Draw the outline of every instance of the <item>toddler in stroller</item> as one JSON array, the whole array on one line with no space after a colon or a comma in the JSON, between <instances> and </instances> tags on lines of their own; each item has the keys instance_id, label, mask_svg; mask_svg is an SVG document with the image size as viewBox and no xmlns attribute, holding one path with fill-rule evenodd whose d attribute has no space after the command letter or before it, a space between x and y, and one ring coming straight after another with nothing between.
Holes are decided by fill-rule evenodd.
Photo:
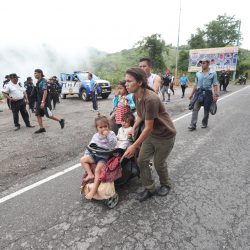
<instances>
[{"instance_id":1,"label":"toddler in stroller","mask_svg":"<svg viewBox=\"0 0 250 250\"><path fill-rule=\"evenodd\" d=\"M105 200L106 205L110 208L114 207L118 202L118 196L115 190L114 181L116 185L124 184L131 178L139 175L139 169L134 158L129 159L125 158L124 160L122 156L129 143L128 139L126 141L126 135L128 137L129 128L133 125L134 119L133 115L129 113L130 114L124 114L123 125L120 129L117 139L118 139L115 150L113 143L117 141L113 137L113 132L108 130L109 126L107 122L106 117L101 120L96 119L96 126L99 136L100 126L107 125L106 129L112 136L110 136L112 147L108 147L103 144L98 143L98 140L93 140L94 136L93 137L85 152L85 155L81 159L81 164L85 170L85 174L83 178L81 189L81 194L84 194L86 199L90 200L93 198L97 200Z\"/></svg>"},{"instance_id":2,"label":"toddler in stroller","mask_svg":"<svg viewBox=\"0 0 250 250\"><path fill-rule=\"evenodd\" d=\"M85 199L91 200L95 195L100 184L100 180L99 180L101 172L105 165L108 159L108 154L100 154L94 152L87 149L84 155L80 160L81 164L85 170L86 176L82 180L86 183L92 180L94 181L93 187L91 188L90 192L86 194ZM116 136L114 132L109 130L110 126L109 125L109 121L106 117L99 114L95 121L95 125L97 132L91 139L90 145L93 143L107 151L115 148L117 141ZM95 164L94 170L93 168L93 164Z\"/></svg>"}]
</instances>

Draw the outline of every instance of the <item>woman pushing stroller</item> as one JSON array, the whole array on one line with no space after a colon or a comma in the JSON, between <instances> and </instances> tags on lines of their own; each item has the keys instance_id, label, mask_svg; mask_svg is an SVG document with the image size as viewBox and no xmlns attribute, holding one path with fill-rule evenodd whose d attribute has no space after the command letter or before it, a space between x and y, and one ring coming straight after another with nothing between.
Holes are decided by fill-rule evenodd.
<instances>
[{"instance_id":1,"label":"woman pushing stroller","mask_svg":"<svg viewBox=\"0 0 250 250\"><path fill-rule=\"evenodd\" d=\"M139 201L143 201L153 196L156 192L155 182L153 180L149 163L153 156L154 165L160 180L160 186L157 190L158 195L163 196L167 195L171 188L168 173L168 168L166 160L174 145L176 131L174 125L165 109L165 108L157 94L148 86L146 74L141 68L131 68L126 71L125 77L126 83L126 87L129 93L133 93L136 106L137 116L135 123L132 130L132 136L135 132L135 130L143 121L144 125L144 128L136 141L130 146L128 148L124 154L125 157L129 158L133 156L138 148L141 147L137 161L140 169L140 175L142 183L145 188L144 192L141 193L139 197Z\"/></svg>"}]
</instances>

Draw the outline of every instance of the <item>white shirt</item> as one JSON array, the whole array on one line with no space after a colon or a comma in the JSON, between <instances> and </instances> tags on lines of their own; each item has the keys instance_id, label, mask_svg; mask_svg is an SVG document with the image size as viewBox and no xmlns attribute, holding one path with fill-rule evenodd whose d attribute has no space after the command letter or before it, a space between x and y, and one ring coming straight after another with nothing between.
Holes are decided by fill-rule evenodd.
<instances>
[{"instance_id":1,"label":"white shirt","mask_svg":"<svg viewBox=\"0 0 250 250\"><path fill-rule=\"evenodd\" d=\"M19 85L19 83L15 84L14 84L11 82L6 85L5 86L2 92L9 94L9 96L13 98L13 99L20 100L24 98L24 96L25 88Z\"/></svg>"},{"instance_id":2,"label":"white shirt","mask_svg":"<svg viewBox=\"0 0 250 250\"><path fill-rule=\"evenodd\" d=\"M128 133L131 131L132 127L130 127L126 128L120 127L118 131L117 138L117 143L116 148L126 149L129 145L130 141L129 143L128 137Z\"/></svg>"},{"instance_id":3,"label":"white shirt","mask_svg":"<svg viewBox=\"0 0 250 250\"><path fill-rule=\"evenodd\" d=\"M154 82L156 75L157 74L151 74L148 78L148 84L153 90L154 88L153 89L154 86Z\"/></svg>"},{"instance_id":4,"label":"white shirt","mask_svg":"<svg viewBox=\"0 0 250 250\"><path fill-rule=\"evenodd\" d=\"M209 66L209 70L212 72L216 72L217 67L216 64L210 64Z\"/></svg>"}]
</instances>

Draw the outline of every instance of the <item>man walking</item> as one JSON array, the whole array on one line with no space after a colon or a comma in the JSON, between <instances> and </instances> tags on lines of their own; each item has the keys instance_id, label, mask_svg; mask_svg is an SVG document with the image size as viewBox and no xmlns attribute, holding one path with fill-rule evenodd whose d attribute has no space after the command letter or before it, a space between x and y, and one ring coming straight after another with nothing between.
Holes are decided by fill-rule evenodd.
<instances>
[{"instance_id":1,"label":"man walking","mask_svg":"<svg viewBox=\"0 0 250 250\"><path fill-rule=\"evenodd\" d=\"M21 114L24 121L26 125L26 127L30 128L35 127L30 124L29 117L28 113L26 109L26 105L28 102L28 98L24 88L22 86L18 81L19 75L18 77L16 73L13 73L9 75L10 81L5 87L3 91L4 96L9 100L11 109L13 114L13 118L14 122L15 130L16 131L20 129L19 118L19 110Z\"/></svg>"},{"instance_id":2,"label":"man walking","mask_svg":"<svg viewBox=\"0 0 250 250\"><path fill-rule=\"evenodd\" d=\"M219 87L221 92L223 86L223 90L225 87L224 88L225 84L225 77L226 73L225 70L222 70L219 78Z\"/></svg>"},{"instance_id":3,"label":"man walking","mask_svg":"<svg viewBox=\"0 0 250 250\"><path fill-rule=\"evenodd\" d=\"M192 92L189 98L193 107L192 117L190 126L188 127L190 131L192 131L196 129L196 125L198 118L198 113L202 105L203 107L204 105L204 115L201 128L206 128L208 124L209 113L210 107L213 101L217 102L219 96L218 92L219 92L217 77L217 76L216 72L213 72L209 71L209 66L210 60L206 58L205 58L200 61L202 66L202 71L200 71L196 73L195 84L193 88Z\"/></svg>"},{"instance_id":4,"label":"man walking","mask_svg":"<svg viewBox=\"0 0 250 250\"><path fill-rule=\"evenodd\" d=\"M180 98L184 98L185 94L185 92L187 85L189 81L187 76L184 74L183 75L180 79L182 92L182 97Z\"/></svg>"},{"instance_id":5,"label":"man walking","mask_svg":"<svg viewBox=\"0 0 250 250\"><path fill-rule=\"evenodd\" d=\"M54 116L53 115L51 111L51 104L49 99L47 82L44 77L43 71L40 69L35 69L34 76L38 81L37 80L36 86L37 100L36 113L37 119L39 126L39 130L35 131L36 134L46 132L45 127L44 129L42 117L45 115L50 119L57 121L58 121L62 129L64 128L65 119L60 119Z\"/></svg>"},{"instance_id":6,"label":"man walking","mask_svg":"<svg viewBox=\"0 0 250 250\"><path fill-rule=\"evenodd\" d=\"M157 75L152 73L152 63L150 59L148 58L141 58L139 61L139 67L146 73L148 80L148 85L158 94L160 89L161 81L161 80L160 76Z\"/></svg>"},{"instance_id":7,"label":"man walking","mask_svg":"<svg viewBox=\"0 0 250 250\"><path fill-rule=\"evenodd\" d=\"M166 73L163 77L163 85L161 91L163 99L162 101L165 102L165 94L166 92L168 96L168 100L166 101L170 102L170 85L172 81L172 78L170 74L170 72L167 68Z\"/></svg>"},{"instance_id":8,"label":"man walking","mask_svg":"<svg viewBox=\"0 0 250 250\"><path fill-rule=\"evenodd\" d=\"M97 90L97 83L93 80L93 76L92 73L89 72L88 75L88 80L90 81L89 86L90 86L91 98L93 106L93 111L98 111L97 96L96 92Z\"/></svg>"}]
</instances>

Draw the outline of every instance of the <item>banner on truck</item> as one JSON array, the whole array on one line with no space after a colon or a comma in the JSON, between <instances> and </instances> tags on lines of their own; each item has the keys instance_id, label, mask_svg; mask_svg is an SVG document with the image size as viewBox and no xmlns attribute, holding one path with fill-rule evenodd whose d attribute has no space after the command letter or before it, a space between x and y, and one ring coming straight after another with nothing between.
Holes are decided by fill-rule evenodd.
<instances>
[{"instance_id":1,"label":"banner on truck","mask_svg":"<svg viewBox=\"0 0 250 250\"><path fill-rule=\"evenodd\" d=\"M189 63L188 72L196 72L201 70L201 67L200 60L204 58L209 58L210 60L210 69L213 71L221 71L223 70L236 71L236 68L238 56L238 47L223 47L219 48L212 48L198 49L190 50L189 53Z\"/></svg>"}]
</instances>

